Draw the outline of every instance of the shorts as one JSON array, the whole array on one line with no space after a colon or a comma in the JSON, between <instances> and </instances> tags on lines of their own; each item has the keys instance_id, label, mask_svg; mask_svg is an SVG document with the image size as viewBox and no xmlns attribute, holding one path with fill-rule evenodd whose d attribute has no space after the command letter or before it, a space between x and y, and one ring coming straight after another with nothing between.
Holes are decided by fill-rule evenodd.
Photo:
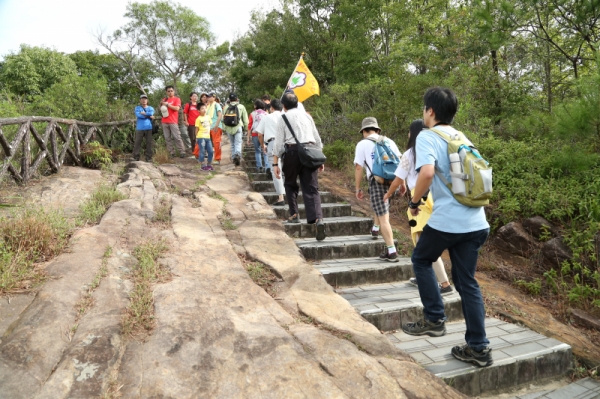
<instances>
[{"instance_id":1,"label":"shorts","mask_svg":"<svg viewBox=\"0 0 600 399\"><path fill-rule=\"evenodd\" d=\"M383 198L389 189L389 185L379 184L375 179L371 178L369 181L369 191L371 206L373 210L377 216L382 216L389 213L389 200L384 202Z\"/></svg>"}]
</instances>

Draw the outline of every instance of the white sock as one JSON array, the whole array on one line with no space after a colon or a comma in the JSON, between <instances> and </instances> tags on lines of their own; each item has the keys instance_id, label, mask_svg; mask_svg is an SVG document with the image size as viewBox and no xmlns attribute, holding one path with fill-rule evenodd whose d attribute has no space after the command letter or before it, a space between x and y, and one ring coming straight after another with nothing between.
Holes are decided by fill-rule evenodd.
<instances>
[{"instance_id":1,"label":"white sock","mask_svg":"<svg viewBox=\"0 0 600 399\"><path fill-rule=\"evenodd\" d=\"M377 232L378 231L379 231L380 226L376 225L373 225L372 230L373 231Z\"/></svg>"},{"instance_id":2,"label":"white sock","mask_svg":"<svg viewBox=\"0 0 600 399\"><path fill-rule=\"evenodd\" d=\"M396 248L394 247L396 246L389 246L387 247L388 251L388 254L392 254L397 252Z\"/></svg>"}]
</instances>

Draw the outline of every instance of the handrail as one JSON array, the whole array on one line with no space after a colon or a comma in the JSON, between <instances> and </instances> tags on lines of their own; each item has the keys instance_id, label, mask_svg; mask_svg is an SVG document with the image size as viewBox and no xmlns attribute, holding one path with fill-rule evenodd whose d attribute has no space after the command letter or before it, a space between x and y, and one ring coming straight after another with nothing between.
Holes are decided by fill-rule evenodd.
<instances>
[{"instance_id":1,"label":"handrail","mask_svg":"<svg viewBox=\"0 0 600 399\"><path fill-rule=\"evenodd\" d=\"M0 176L1 181L8 172L17 183L25 183L38 172L39 167L45 159L51 173L59 173L67 154L74 164L82 166L81 147L90 141L98 139L104 146L112 146L115 131L120 131L120 127L135 125L135 120L95 123L62 118L31 116L10 118L0 118ZM11 125L20 125L14 136L9 140L3 132L2 128ZM39 134L33 123L47 123L43 134ZM32 155L31 136L37 144L37 154L32 162ZM58 138L63 143L61 148ZM61 125L66 125L64 130Z\"/></svg>"}]
</instances>

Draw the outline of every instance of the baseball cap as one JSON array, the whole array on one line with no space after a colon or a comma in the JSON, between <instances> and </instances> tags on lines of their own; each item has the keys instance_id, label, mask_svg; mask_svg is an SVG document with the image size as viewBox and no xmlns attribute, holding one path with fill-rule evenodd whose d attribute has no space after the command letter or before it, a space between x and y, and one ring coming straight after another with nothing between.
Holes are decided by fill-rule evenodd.
<instances>
[{"instance_id":1,"label":"baseball cap","mask_svg":"<svg viewBox=\"0 0 600 399\"><path fill-rule=\"evenodd\" d=\"M208 97L215 97L216 96L214 92L209 92L208 95Z\"/></svg>"},{"instance_id":2,"label":"baseball cap","mask_svg":"<svg viewBox=\"0 0 600 399\"><path fill-rule=\"evenodd\" d=\"M230 92L229 99L231 101L233 101L237 100L238 96L237 98L237 94L232 92L231 94Z\"/></svg>"},{"instance_id":3,"label":"baseball cap","mask_svg":"<svg viewBox=\"0 0 600 399\"><path fill-rule=\"evenodd\" d=\"M148 98L147 95L143 94L141 96L140 94L140 99L144 98Z\"/></svg>"}]
</instances>

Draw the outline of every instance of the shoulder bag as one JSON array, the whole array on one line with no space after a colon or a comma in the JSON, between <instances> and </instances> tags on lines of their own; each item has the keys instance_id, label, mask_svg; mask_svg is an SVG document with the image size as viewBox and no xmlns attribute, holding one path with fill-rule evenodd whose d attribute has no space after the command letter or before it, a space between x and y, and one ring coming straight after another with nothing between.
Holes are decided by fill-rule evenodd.
<instances>
[{"instance_id":1,"label":"shoulder bag","mask_svg":"<svg viewBox=\"0 0 600 399\"><path fill-rule=\"evenodd\" d=\"M298 148L298 154L301 164L306 167L310 169L316 169L323 165L326 161L326 157L323 153L321 149L318 145L309 143L300 143L297 138L286 116L282 114L282 117L288 128L292 134L297 144Z\"/></svg>"}]
</instances>

